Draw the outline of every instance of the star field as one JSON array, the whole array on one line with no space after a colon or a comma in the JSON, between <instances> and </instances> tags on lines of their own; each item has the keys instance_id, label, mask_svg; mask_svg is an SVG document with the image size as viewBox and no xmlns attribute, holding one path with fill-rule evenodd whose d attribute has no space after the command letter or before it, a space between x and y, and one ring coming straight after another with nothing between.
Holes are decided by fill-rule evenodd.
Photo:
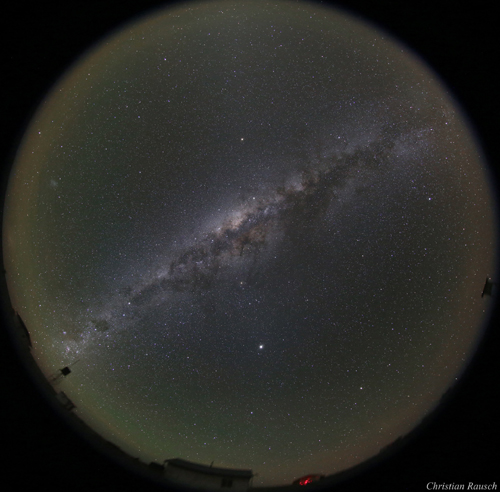
<instances>
[{"instance_id":1,"label":"star field","mask_svg":"<svg viewBox=\"0 0 500 492\"><path fill-rule=\"evenodd\" d=\"M147 462L177 457L223 467L250 468L258 474L253 485L282 485L305 473L335 473L367 459L410 430L431 411L464 368L480 335L488 302L479 298L485 274L494 270L494 218L485 167L464 119L448 94L422 62L382 34L350 18L306 4L212 2L159 13L119 32L78 62L51 91L33 119L20 148L8 194L4 236L9 287L14 304L31 333L34 354L47 375L79 359L77 367L60 386L77 405L75 413L123 450Z\"/></svg>"}]
</instances>

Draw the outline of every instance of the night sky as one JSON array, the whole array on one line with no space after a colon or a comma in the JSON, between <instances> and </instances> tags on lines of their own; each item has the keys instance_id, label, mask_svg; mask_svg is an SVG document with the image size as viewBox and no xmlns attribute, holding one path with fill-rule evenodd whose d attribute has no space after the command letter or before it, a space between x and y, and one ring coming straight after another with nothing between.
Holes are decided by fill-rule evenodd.
<instances>
[{"instance_id":1,"label":"night sky","mask_svg":"<svg viewBox=\"0 0 500 492\"><path fill-rule=\"evenodd\" d=\"M488 173L462 113L436 76L407 48L365 24L313 5L269 2L212 3L183 6L128 25L80 59L43 100L22 141L9 186L4 219L4 259L10 296L31 334L34 355L46 376L77 360L71 375L59 387L77 404L76 414L121 449L147 462L177 457L222 467L250 468L258 474L253 485L281 485L309 472L334 473L361 462L415 427L431 410L464 369L480 339L489 301L480 297L485 275L495 273L495 219Z\"/></svg>"}]
</instances>

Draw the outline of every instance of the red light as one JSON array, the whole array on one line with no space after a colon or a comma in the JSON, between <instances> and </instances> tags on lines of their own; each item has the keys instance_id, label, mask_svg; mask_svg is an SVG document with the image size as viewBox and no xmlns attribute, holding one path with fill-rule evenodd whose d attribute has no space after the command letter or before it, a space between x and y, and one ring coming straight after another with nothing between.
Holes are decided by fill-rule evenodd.
<instances>
[{"instance_id":1,"label":"red light","mask_svg":"<svg viewBox=\"0 0 500 492\"><path fill-rule=\"evenodd\" d=\"M305 485L311 483L313 481L313 477L311 476L307 476L300 480L299 485Z\"/></svg>"}]
</instances>

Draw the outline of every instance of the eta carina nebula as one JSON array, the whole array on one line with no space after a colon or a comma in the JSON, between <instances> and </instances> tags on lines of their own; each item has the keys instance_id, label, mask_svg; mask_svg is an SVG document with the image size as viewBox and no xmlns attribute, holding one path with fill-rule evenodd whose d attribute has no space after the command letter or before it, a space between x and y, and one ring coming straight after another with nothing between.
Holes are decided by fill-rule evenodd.
<instances>
[{"instance_id":1,"label":"eta carina nebula","mask_svg":"<svg viewBox=\"0 0 500 492\"><path fill-rule=\"evenodd\" d=\"M333 474L364 462L416 427L434 408L464 370L480 339L490 300L480 296L485 275L495 270L496 235L492 196L482 155L456 102L421 60L386 34L340 12L301 2L201 2L164 10L127 26L87 53L56 83L36 112L19 147L8 188L4 226L5 269L12 305L24 321L32 341L31 352L47 378L70 365L71 371L56 386L76 405L71 411L105 439L145 464L178 458L206 465L253 470L255 486L285 485L306 474Z\"/></svg>"}]
</instances>

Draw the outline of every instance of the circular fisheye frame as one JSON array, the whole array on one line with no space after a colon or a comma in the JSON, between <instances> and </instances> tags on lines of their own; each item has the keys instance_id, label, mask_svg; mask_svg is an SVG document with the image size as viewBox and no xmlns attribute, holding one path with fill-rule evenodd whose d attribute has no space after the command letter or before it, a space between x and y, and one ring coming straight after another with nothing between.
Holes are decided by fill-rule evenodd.
<instances>
[{"instance_id":1,"label":"circular fisheye frame","mask_svg":"<svg viewBox=\"0 0 500 492\"><path fill-rule=\"evenodd\" d=\"M309 2L249 0L175 3L127 22L78 58L40 101L16 149L6 189L3 217L3 257L6 285L5 303L14 338L30 377L24 382L39 389L36 405L50 426L61 419L60 433L79 432L82 463L100 459L133 490L143 478L150 486L208 490L240 490L282 487L320 489L339 487L365 472L383 466L401 450L403 464L412 457L405 443L423 436L439 419L460 384L470 384L467 371L488 327L498 293L498 225L492 172L463 112L440 79L414 52L383 30L343 10ZM433 490L463 483L443 467L440 481L423 473L418 490ZM104 453L95 459L95 445Z\"/></svg>"}]
</instances>

